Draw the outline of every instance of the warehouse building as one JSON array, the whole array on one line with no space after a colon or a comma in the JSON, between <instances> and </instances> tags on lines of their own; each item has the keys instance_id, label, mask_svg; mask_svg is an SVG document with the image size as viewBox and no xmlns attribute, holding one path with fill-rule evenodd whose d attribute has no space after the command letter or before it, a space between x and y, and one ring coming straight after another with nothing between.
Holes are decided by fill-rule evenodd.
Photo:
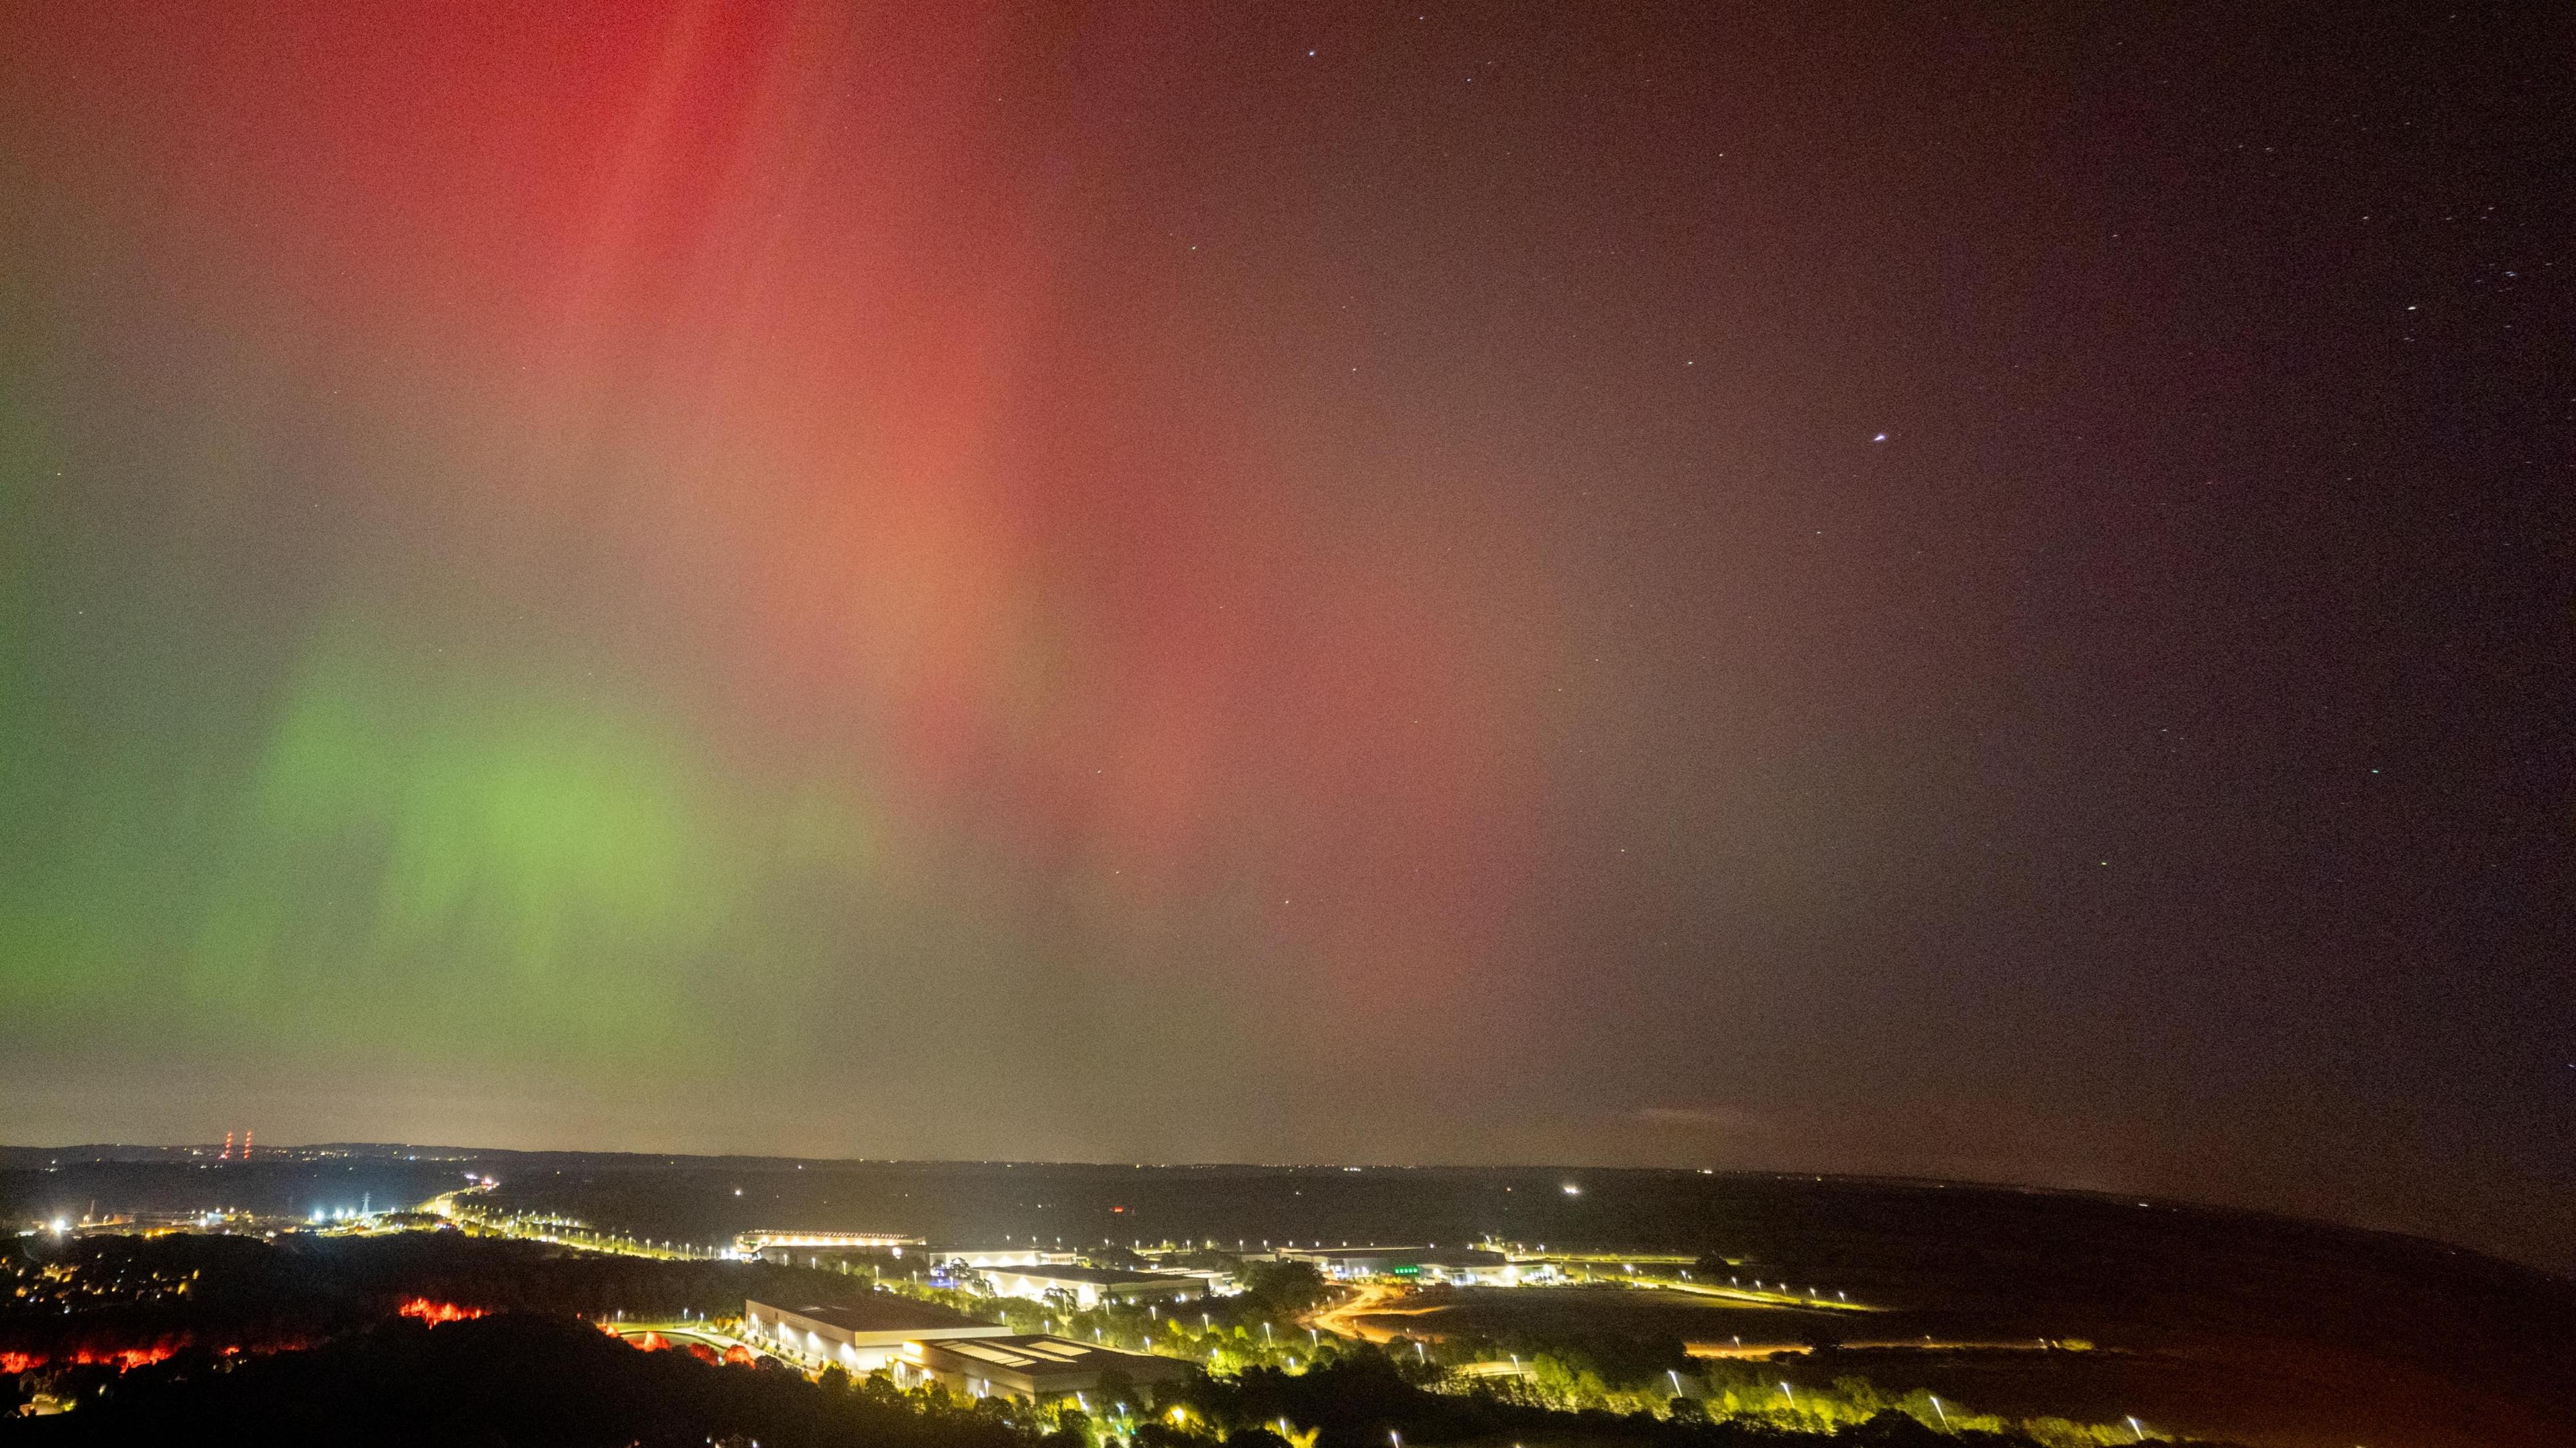
<instances>
[{"instance_id":1,"label":"warehouse building","mask_svg":"<svg viewBox=\"0 0 2576 1448\"><path fill-rule=\"evenodd\" d=\"M820 1365L837 1365L856 1375L895 1365L908 1344L966 1339L1008 1337L1009 1326L982 1321L934 1304L918 1302L879 1292L849 1303L786 1308L755 1301L746 1301L745 1337L773 1346L791 1358Z\"/></svg>"},{"instance_id":2,"label":"warehouse building","mask_svg":"<svg viewBox=\"0 0 2576 1448\"><path fill-rule=\"evenodd\" d=\"M762 1229L737 1234L734 1255L746 1259L762 1259L785 1262L793 1261L802 1253L839 1253L892 1250L899 1256L903 1247L920 1245L921 1237L880 1233L847 1233L818 1231Z\"/></svg>"},{"instance_id":3,"label":"warehouse building","mask_svg":"<svg viewBox=\"0 0 2576 1448\"><path fill-rule=\"evenodd\" d=\"M1037 1401L1080 1395L1098 1410L1104 1376L1114 1374L1129 1386L1140 1387L1185 1381L1197 1372L1188 1362L1054 1337L1033 1335L921 1341L907 1346L894 1374L899 1385L910 1386L928 1378L972 1397L1017 1397Z\"/></svg>"},{"instance_id":4,"label":"warehouse building","mask_svg":"<svg viewBox=\"0 0 2576 1448\"><path fill-rule=\"evenodd\" d=\"M1028 1265L984 1267L980 1273L993 1294L1045 1301L1052 1293L1063 1293L1078 1307L1086 1310L1106 1302L1140 1303L1189 1301L1213 1293L1214 1285L1211 1275L1139 1271L1119 1271L1069 1265Z\"/></svg>"}]
</instances>

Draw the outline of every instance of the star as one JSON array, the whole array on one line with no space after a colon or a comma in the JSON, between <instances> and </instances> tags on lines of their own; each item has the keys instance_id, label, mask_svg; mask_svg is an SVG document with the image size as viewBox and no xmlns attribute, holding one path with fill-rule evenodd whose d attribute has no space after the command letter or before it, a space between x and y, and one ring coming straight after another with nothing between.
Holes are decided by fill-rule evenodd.
<instances>
[{"instance_id":1,"label":"star","mask_svg":"<svg viewBox=\"0 0 2576 1448\"><path fill-rule=\"evenodd\" d=\"M1879 432L1874 435L1872 439L1872 443L1883 443L1889 440L1890 435L1885 432Z\"/></svg>"}]
</instances>

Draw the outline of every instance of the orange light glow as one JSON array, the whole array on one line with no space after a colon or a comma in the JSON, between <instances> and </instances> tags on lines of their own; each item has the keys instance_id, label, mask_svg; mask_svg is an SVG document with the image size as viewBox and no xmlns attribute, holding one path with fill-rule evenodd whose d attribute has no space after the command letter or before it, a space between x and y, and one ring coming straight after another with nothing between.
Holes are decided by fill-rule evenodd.
<instances>
[{"instance_id":1,"label":"orange light glow","mask_svg":"<svg viewBox=\"0 0 2576 1448\"><path fill-rule=\"evenodd\" d=\"M80 1349L61 1361L77 1365L111 1365L121 1372L169 1359L186 1340L183 1336L175 1341L157 1343L149 1347L120 1349ZM0 1374L18 1374L38 1369L55 1360L45 1353L0 1352Z\"/></svg>"},{"instance_id":2,"label":"orange light glow","mask_svg":"<svg viewBox=\"0 0 2576 1448\"><path fill-rule=\"evenodd\" d=\"M100 1351L83 1350L75 1354L70 1361L82 1365L114 1365L120 1372L166 1360L173 1355L174 1349L166 1344L147 1348Z\"/></svg>"}]
</instances>

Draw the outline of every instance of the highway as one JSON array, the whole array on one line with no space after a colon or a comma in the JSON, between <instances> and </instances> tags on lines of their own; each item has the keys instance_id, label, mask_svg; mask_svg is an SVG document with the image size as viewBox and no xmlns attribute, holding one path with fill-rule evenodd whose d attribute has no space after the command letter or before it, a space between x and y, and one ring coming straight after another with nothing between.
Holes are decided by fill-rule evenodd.
<instances>
[{"instance_id":1,"label":"highway","mask_svg":"<svg viewBox=\"0 0 2576 1448\"><path fill-rule=\"evenodd\" d=\"M1341 1337L1382 1344L1392 1341L1396 1335L1392 1329L1373 1326L1361 1319L1370 1316L1423 1316L1446 1310L1442 1305L1408 1308L1390 1305L1411 1294L1412 1289L1395 1285L1362 1282L1351 1289L1351 1295L1305 1315L1302 1325L1323 1331L1330 1331Z\"/></svg>"},{"instance_id":2,"label":"highway","mask_svg":"<svg viewBox=\"0 0 2576 1448\"><path fill-rule=\"evenodd\" d=\"M1926 1337L1912 1340L1844 1341L1838 1345L1844 1351L1995 1352L2103 1351L2083 1342L2072 1345L2062 1341L2036 1338L2009 1340L1952 1340ZM1778 1353L1809 1354L1815 1351L1813 1344L1802 1342L1761 1343L1734 1341L1725 1342L1686 1342L1685 1353L1695 1358L1759 1360Z\"/></svg>"},{"instance_id":3,"label":"highway","mask_svg":"<svg viewBox=\"0 0 2576 1448\"><path fill-rule=\"evenodd\" d=\"M687 1352L692 1345L705 1347L718 1360L748 1361L761 1355L782 1356L776 1348L742 1339L698 1319L667 1321L621 1321L601 1324L603 1329L636 1346L649 1349L659 1347Z\"/></svg>"},{"instance_id":4,"label":"highway","mask_svg":"<svg viewBox=\"0 0 2576 1448\"><path fill-rule=\"evenodd\" d=\"M444 1193L421 1208L470 1231L569 1246L585 1250L663 1260L714 1260L732 1255L722 1250L682 1243L658 1242L616 1233L600 1232L583 1223L569 1219L534 1217L496 1212L462 1199L486 1188L472 1187Z\"/></svg>"},{"instance_id":5,"label":"highway","mask_svg":"<svg viewBox=\"0 0 2576 1448\"><path fill-rule=\"evenodd\" d=\"M1447 1310L1451 1304L1399 1305L1422 1289L1400 1284L1363 1282L1345 1289L1348 1294L1303 1316L1301 1324L1347 1338L1383 1344L1398 1336L1398 1330L1366 1321L1370 1318L1430 1316ZM1728 1305L1765 1309L1873 1313L1890 1309L1833 1298L1626 1274L1573 1285L1618 1285L1641 1291L1669 1291L1718 1301ZM1731 1345L1693 1344L1690 1351L1699 1356L1759 1356L1788 1347L1737 1350ZM1491 1290L1519 1293L1561 1290L1542 1286L1523 1286Z\"/></svg>"}]
</instances>

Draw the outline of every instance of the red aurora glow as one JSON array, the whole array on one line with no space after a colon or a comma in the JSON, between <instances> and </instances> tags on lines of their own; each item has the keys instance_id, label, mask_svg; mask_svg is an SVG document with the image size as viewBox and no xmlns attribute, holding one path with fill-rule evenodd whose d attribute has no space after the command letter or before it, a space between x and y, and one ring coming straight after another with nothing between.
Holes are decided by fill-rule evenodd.
<instances>
[{"instance_id":1,"label":"red aurora glow","mask_svg":"<svg viewBox=\"0 0 2576 1448\"><path fill-rule=\"evenodd\" d=\"M1453 507L1455 489L1492 460L1399 458L1288 423L1282 383L1254 339L1314 305L1285 291L1249 298L1244 327L1211 337L1179 310L1189 248L1132 277L1117 219L1067 209L1009 144L1028 39L971 10L757 1L746 5L577 3L526 9L493 33L393 7L300 7L225 20L218 67L131 45L152 7L52 28L28 68L84 78L61 101L90 115L106 85L138 130L81 142L118 148L172 207L170 281L218 329L300 317L325 392L436 460L437 483L348 480L390 510L371 544L438 539L435 567L357 560L301 675L327 689L343 663L427 673L360 691L498 687L486 720L510 733L547 718L548 677L603 680L534 761L607 744L668 749L585 778L666 793L595 801L623 846L654 841L668 809L677 842L733 841L718 865L677 864L673 888L597 901L525 893L592 869L469 837L455 862L492 899L652 937L597 942L616 972L693 969L702 950L780 975L748 998L961 989L971 973L1044 967L1078 999L1191 997L1246 1016L1284 990L1317 1049L1368 1029L1419 1054L1522 1030L1514 1004L1535 950L1523 911L1556 699L1528 671L1571 650L1534 607L1553 584L1509 519ZM648 987L540 1009L607 1043L703 1023ZM1454 1008L1389 1017L1356 1008L1392 983ZM594 935L532 923L490 937L513 945ZM1030 1042L1017 1059L1065 1062L1065 1041ZM1526 591L1509 609L1487 596L1498 570ZM576 598L561 587L574 573L614 582ZM490 949L430 951L442 971ZM1187 386L1139 386L1176 365Z\"/></svg>"}]
</instances>

